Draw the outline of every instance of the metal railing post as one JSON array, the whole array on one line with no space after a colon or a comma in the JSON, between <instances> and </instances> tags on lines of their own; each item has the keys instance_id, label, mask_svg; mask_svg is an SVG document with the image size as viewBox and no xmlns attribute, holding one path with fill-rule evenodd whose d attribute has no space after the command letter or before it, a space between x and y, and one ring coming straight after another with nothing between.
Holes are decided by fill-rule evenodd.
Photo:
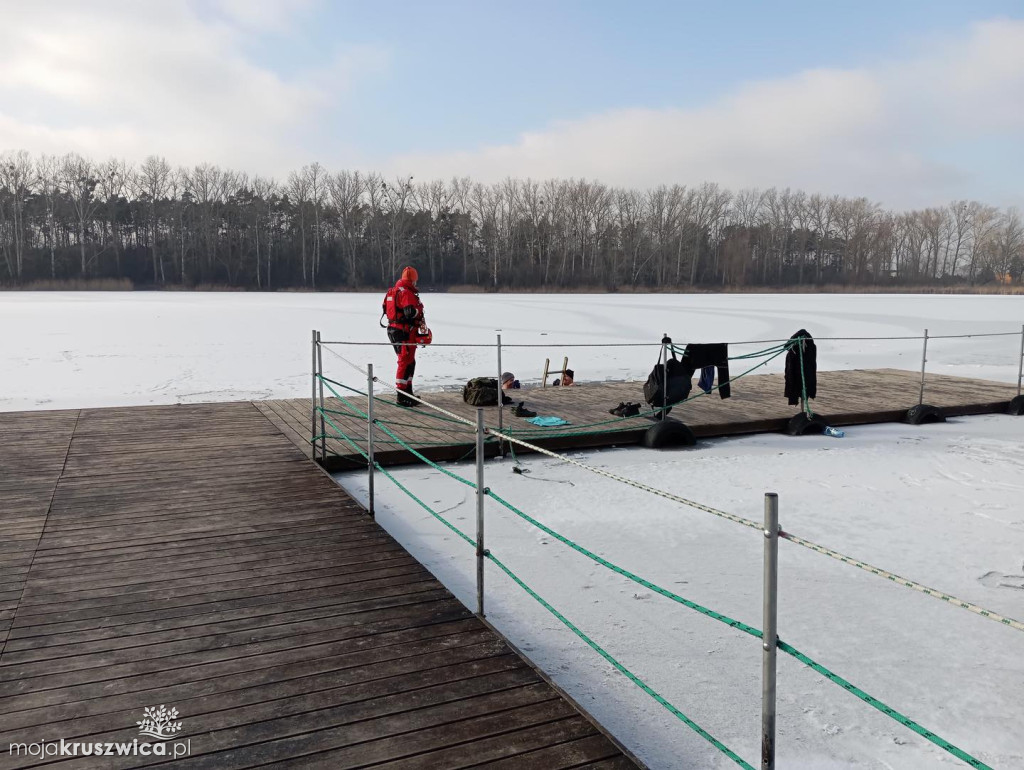
<instances>
[{"instance_id":1,"label":"metal railing post","mask_svg":"<svg viewBox=\"0 0 1024 770\"><path fill-rule=\"evenodd\" d=\"M368 512L371 517L375 517L374 498L374 482L375 478L374 453L374 382L373 367L372 363L367 366L367 444L368 466Z\"/></svg>"},{"instance_id":2,"label":"metal railing post","mask_svg":"<svg viewBox=\"0 0 1024 770\"><path fill-rule=\"evenodd\" d=\"M326 462L326 430L324 409L325 409L323 373L321 335L317 330L316 335L317 367L320 375L318 379L319 383L320 428L321 452L320 451L321 462Z\"/></svg>"},{"instance_id":3,"label":"metal railing post","mask_svg":"<svg viewBox=\"0 0 1024 770\"><path fill-rule=\"evenodd\" d=\"M317 411L316 407L317 399L317 385L318 379L317 362L318 332L312 329L311 337L312 341L311 390L311 431L310 438L312 446L312 456L314 461L316 461L317 447L317 442L316 438L317 434Z\"/></svg>"},{"instance_id":4,"label":"metal railing post","mask_svg":"<svg viewBox=\"0 0 1024 770\"><path fill-rule=\"evenodd\" d=\"M663 382L662 412L659 418L665 419L665 411L667 404L667 389L668 385L667 376L667 365L668 349L664 340L661 344L661 355ZM663 340L668 337L667 332L663 334Z\"/></svg>"},{"instance_id":5,"label":"metal railing post","mask_svg":"<svg viewBox=\"0 0 1024 770\"><path fill-rule=\"evenodd\" d=\"M497 381L498 385L498 413L497 428L499 433L503 431L503 405L504 401L502 383L501 379L502 373L502 362L501 355L502 349L501 338L501 334L497 332L497 365L498 377ZM506 448L503 441L499 438L499 450L502 457L506 457Z\"/></svg>"},{"instance_id":6,"label":"metal railing post","mask_svg":"<svg viewBox=\"0 0 1024 770\"><path fill-rule=\"evenodd\" d=\"M924 329L924 335L921 370L921 379L919 397L919 405L923 404L923 395L925 387L925 373L927 357L928 335L928 329Z\"/></svg>"},{"instance_id":7,"label":"metal railing post","mask_svg":"<svg viewBox=\"0 0 1024 770\"><path fill-rule=\"evenodd\" d=\"M776 712L777 583L778 569L778 494L766 492L764 503L764 523L763 596L762 679L762 715L761 770L775 770Z\"/></svg>"},{"instance_id":8,"label":"metal railing post","mask_svg":"<svg viewBox=\"0 0 1024 770\"><path fill-rule=\"evenodd\" d=\"M485 616L484 607L484 560L487 553L484 547L484 503L487 490L484 485L484 414L482 408L477 408L476 438L477 496L476 548L477 590L477 613L481 618Z\"/></svg>"},{"instance_id":9,"label":"metal railing post","mask_svg":"<svg viewBox=\"0 0 1024 770\"><path fill-rule=\"evenodd\" d=\"M1021 336L1021 346L1018 364L1017 396L1020 396L1022 391L1022 375L1024 375L1024 325L1022 325Z\"/></svg>"}]
</instances>

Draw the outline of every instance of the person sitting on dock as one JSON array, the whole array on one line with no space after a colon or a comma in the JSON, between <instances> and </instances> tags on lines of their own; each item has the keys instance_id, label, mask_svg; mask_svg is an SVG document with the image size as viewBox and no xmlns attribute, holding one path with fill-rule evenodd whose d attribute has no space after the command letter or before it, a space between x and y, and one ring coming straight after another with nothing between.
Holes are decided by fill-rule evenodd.
<instances>
[{"instance_id":1,"label":"person sitting on dock","mask_svg":"<svg viewBox=\"0 0 1024 770\"><path fill-rule=\"evenodd\" d=\"M512 372L504 372L501 376L501 388L504 390L517 389L521 389L521 385Z\"/></svg>"}]
</instances>

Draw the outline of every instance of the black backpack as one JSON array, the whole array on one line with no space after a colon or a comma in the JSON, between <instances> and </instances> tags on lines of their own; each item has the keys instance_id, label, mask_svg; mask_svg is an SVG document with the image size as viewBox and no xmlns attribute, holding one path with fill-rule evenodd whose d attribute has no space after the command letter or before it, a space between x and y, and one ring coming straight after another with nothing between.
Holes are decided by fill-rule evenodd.
<instances>
[{"instance_id":1,"label":"black backpack","mask_svg":"<svg viewBox=\"0 0 1024 770\"><path fill-rule=\"evenodd\" d=\"M644 396L647 403L655 407L659 407L663 404L670 406L687 398L692 386L692 372L676 356L674 352L664 365L659 361L652 370L644 386ZM667 372L668 384L667 393L664 384L664 379Z\"/></svg>"},{"instance_id":2,"label":"black backpack","mask_svg":"<svg viewBox=\"0 0 1024 770\"><path fill-rule=\"evenodd\" d=\"M498 395L500 391L497 378L481 377L476 377L467 382L463 389L463 398L465 403L476 406L496 406L498 402ZM503 404L511 403L512 399L502 393Z\"/></svg>"}]
</instances>

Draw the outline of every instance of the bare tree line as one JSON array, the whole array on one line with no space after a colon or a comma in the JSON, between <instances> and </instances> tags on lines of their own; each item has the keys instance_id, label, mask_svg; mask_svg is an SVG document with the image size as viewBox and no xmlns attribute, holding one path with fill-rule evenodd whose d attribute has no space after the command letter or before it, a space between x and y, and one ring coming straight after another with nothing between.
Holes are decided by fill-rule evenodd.
<instances>
[{"instance_id":1,"label":"bare tree line","mask_svg":"<svg viewBox=\"0 0 1024 770\"><path fill-rule=\"evenodd\" d=\"M315 162L279 181L204 164L186 170L153 155L137 166L114 158L100 164L75 154L33 157L20 151L0 154L0 281L12 286L40 280L127 278L137 285L166 286L226 285L259 289L288 288L378 287L391 283L406 263L416 265L426 286L441 288L458 284L492 288L796 286L839 283L853 286L967 284L1024 281L1024 225L1020 213L965 200L917 211L891 212L868 200L775 189L729 191L710 181L693 187L675 185L639 190L610 187L595 181L510 179L489 186L464 178L424 183L350 171L330 172Z\"/></svg>"}]
</instances>

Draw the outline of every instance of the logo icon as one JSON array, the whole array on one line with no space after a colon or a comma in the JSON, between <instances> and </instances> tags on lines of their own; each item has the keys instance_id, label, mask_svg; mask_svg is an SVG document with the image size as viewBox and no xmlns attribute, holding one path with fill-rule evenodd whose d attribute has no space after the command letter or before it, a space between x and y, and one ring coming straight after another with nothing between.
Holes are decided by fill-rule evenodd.
<instances>
[{"instance_id":1,"label":"logo icon","mask_svg":"<svg viewBox=\"0 0 1024 770\"><path fill-rule=\"evenodd\" d=\"M182 729L182 721L175 722L179 715L176 708L167 709L163 704L158 707L148 707L144 709L143 719L137 722L140 729L140 734L152 737L161 740L169 740Z\"/></svg>"}]
</instances>

